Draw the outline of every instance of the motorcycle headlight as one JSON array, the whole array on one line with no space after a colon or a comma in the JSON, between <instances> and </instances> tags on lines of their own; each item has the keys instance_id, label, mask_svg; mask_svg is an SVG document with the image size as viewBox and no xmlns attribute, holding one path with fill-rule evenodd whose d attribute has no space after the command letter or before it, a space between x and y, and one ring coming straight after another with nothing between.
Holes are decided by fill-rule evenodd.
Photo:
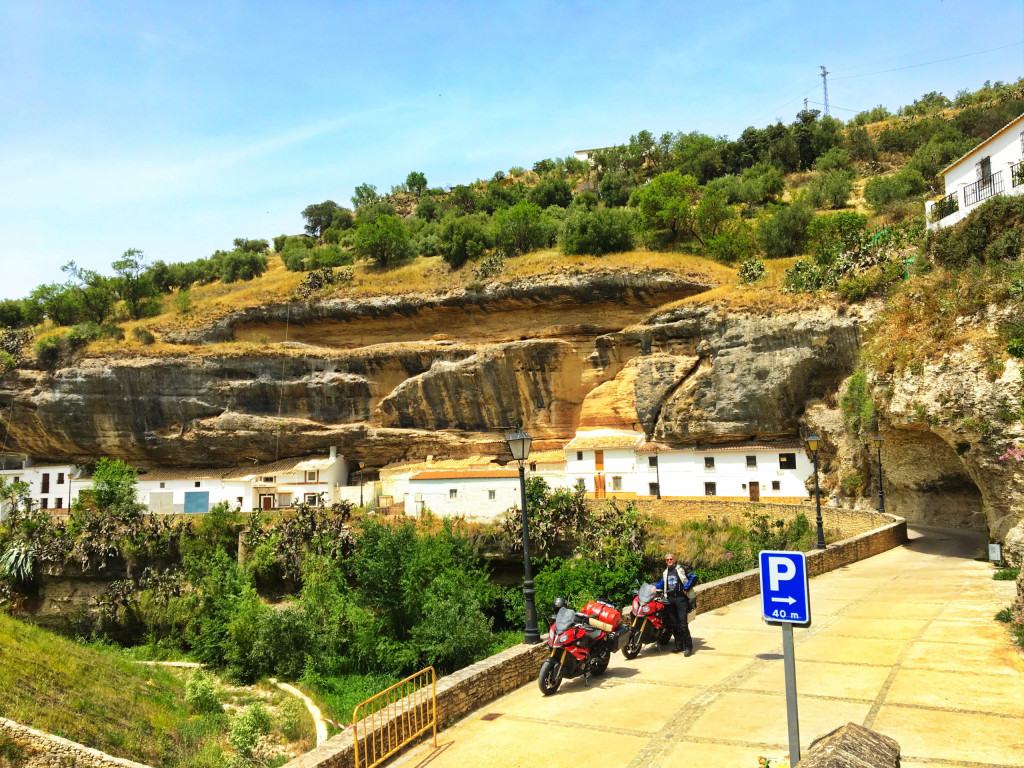
<instances>
[{"instance_id":1,"label":"motorcycle headlight","mask_svg":"<svg viewBox=\"0 0 1024 768\"><path fill-rule=\"evenodd\" d=\"M566 643L569 639L569 632L564 632L558 636L556 642L561 643Z\"/></svg>"}]
</instances>

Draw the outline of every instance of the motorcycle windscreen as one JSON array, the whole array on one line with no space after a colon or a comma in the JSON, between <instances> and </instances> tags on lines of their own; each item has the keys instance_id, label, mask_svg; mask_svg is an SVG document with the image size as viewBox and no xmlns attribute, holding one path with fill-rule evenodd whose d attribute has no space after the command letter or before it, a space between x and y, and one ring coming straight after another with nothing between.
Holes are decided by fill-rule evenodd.
<instances>
[{"instance_id":1,"label":"motorcycle windscreen","mask_svg":"<svg viewBox=\"0 0 1024 768\"><path fill-rule=\"evenodd\" d=\"M639 602L641 606L650 602L657 594L657 590L653 584L643 584L638 591Z\"/></svg>"},{"instance_id":2,"label":"motorcycle windscreen","mask_svg":"<svg viewBox=\"0 0 1024 768\"><path fill-rule=\"evenodd\" d=\"M566 607L561 607L555 617L555 626L556 632L560 633L565 631L571 627L575 622L576 616L576 612Z\"/></svg>"}]
</instances>

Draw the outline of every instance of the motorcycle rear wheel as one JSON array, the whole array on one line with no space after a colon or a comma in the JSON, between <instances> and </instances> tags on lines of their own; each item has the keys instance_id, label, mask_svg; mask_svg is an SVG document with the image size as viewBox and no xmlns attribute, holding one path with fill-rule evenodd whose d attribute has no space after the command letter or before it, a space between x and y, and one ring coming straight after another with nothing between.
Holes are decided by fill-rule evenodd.
<instances>
[{"instance_id":1,"label":"motorcycle rear wheel","mask_svg":"<svg viewBox=\"0 0 1024 768\"><path fill-rule=\"evenodd\" d=\"M638 656L642 647L642 632L633 632L622 651L623 655L626 659L632 659Z\"/></svg>"},{"instance_id":2,"label":"motorcycle rear wheel","mask_svg":"<svg viewBox=\"0 0 1024 768\"><path fill-rule=\"evenodd\" d=\"M548 658L542 665L538 678L538 685L543 695L548 696L554 694L558 689L562 680L562 675L561 664L552 658Z\"/></svg>"},{"instance_id":3,"label":"motorcycle rear wheel","mask_svg":"<svg viewBox=\"0 0 1024 768\"><path fill-rule=\"evenodd\" d=\"M610 662L611 654L609 650L605 648L599 651L595 651L595 654L589 668L590 673L595 676L600 676L605 672Z\"/></svg>"}]
</instances>

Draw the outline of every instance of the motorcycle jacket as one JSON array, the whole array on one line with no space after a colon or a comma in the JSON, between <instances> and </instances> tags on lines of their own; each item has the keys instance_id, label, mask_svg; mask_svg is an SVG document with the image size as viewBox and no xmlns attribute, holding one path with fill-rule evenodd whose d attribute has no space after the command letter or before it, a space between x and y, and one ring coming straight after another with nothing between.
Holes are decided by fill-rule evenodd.
<instances>
[{"instance_id":1,"label":"motorcycle jacket","mask_svg":"<svg viewBox=\"0 0 1024 768\"><path fill-rule=\"evenodd\" d=\"M661 579L653 585L660 589L664 589L665 594L669 596L675 596L684 595L693 585L696 579L695 575L687 569L685 565L678 562L671 566L666 568Z\"/></svg>"}]
</instances>

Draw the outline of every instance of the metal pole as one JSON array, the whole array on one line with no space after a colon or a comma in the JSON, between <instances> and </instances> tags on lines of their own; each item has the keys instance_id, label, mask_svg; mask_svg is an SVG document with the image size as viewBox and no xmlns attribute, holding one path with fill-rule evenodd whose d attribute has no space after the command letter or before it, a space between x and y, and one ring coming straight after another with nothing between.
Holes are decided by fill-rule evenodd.
<instances>
[{"instance_id":1,"label":"metal pole","mask_svg":"<svg viewBox=\"0 0 1024 768\"><path fill-rule=\"evenodd\" d=\"M879 443L877 452L878 460L878 496L879 500L878 505L878 509L879 513L885 513L884 502L883 482L882 467L880 449L880 445Z\"/></svg>"},{"instance_id":2,"label":"metal pole","mask_svg":"<svg viewBox=\"0 0 1024 768\"><path fill-rule=\"evenodd\" d=\"M817 451L812 452L814 467L814 483L816 507L817 541L816 545L818 549L825 549L826 547L823 529L823 525L820 501L820 494L818 482L818 472Z\"/></svg>"},{"instance_id":3,"label":"metal pole","mask_svg":"<svg viewBox=\"0 0 1024 768\"><path fill-rule=\"evenodd\" d=\"M785 684L788 732L789 753L790 767L796 766L801 760L796 684L795 656L792 624L784 623L782 627Z\"/></svg>"},{"instance_id":4,"label":"metal pole","mask_svg":"<svg viewBox=\"0 0 1024 768\"><path fill-rule=\"evenodd\" d=\"M521 493L521 507L523 538L524 562L525 577L524 584L524 593L526 604L526 623L524 643L533 644L540 642L534 597L535 593L532 577L529 550L529 540L527 510L527 501L525 483L525 467L521 460L519 466L519 474Z\"/></svg>"},{"instance_id":5,"label":"metal pole","mask_svg":"<svg viewBox=\"0 0 1024 768\"><path fill-rule=\"evenodd\" d=\"M364 503L363 492L363 468L364 467L360 466L359 474L360 482L360 507L363 507Z\"/></svg>"}]
</instances>

